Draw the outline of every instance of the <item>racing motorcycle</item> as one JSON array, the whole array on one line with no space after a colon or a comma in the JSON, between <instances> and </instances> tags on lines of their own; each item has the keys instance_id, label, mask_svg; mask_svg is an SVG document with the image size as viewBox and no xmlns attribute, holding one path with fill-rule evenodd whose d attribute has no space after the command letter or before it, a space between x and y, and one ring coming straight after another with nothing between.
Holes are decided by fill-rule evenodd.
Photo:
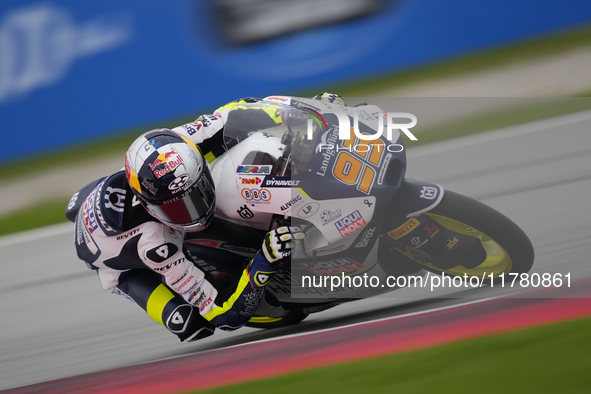
<instances>
[{"instance_id":1,"label":"racing motorcycle","mask_svg":"<svg viewBox=\"0 0 591 394\"><path fill-rule=\"evenodd\" d=\"M275 227L283 225L297 226L306 236L295 244L293 254L281 262L279 271L268 285L265 298L248 324L253 327L272 328L297 323L309 315L349 301L376 295L401 287L377 285L390 277L418 278L427 273L457 277L485 277L491 280L510 273L526 273L532 266L535 252L527 235L512 221L492 208L465 196L446 190L436 184L405 178L406 158L402 138L397 130L389 136L377 133L385 129L385 112L376 106L364 104L352 107L317 100L293 97L273 96L257 102L236 105L229 115L223 134L226 152L209 164L216 187L217 202L215 219L205 231L187 234L186 246L190 253L206 260L196 259L207 269L215 271L220 261L238 262L256 254L266 233ZM344 113L353 126L345 139L340 138ZM350 280L363 277L378 278L370 285L354 286ZM339 286L335 288L334 283L329 277L339 277ZM226 275L233 270L221 266Z\"/></svg>"}]
</instances>

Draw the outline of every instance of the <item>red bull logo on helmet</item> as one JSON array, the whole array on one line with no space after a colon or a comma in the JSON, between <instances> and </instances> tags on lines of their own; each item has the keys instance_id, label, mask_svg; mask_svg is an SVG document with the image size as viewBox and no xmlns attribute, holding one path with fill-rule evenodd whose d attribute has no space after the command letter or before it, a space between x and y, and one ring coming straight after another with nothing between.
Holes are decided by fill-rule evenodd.
<instances>
[{"instance_id":1,"label":"red bull logo on helmet","mask_svg":"<svg viewBox=\"0 0 591 394\"><path fill-rule=\"evenodd\" d=\"M175 169L183 162L183 158L172 148L170 152L166 152L159 155L153 163L149 164L151 169L158 179Z\"/></svg>"}]
</instances>

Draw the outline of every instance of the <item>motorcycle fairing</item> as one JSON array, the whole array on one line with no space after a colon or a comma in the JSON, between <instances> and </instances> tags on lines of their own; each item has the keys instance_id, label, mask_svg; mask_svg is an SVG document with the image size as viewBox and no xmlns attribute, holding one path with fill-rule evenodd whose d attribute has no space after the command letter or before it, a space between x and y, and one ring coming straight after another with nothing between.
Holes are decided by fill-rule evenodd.
<instances>
[{"instance_id":1,"label":"motorcycle fairing","mask_svg":"<svg viewBox=\"0 0 591 394\"><path fill-rule=\"evenodd\" d=\"M385 135L368 142L361 141L353 132L346 141L339 140L339 121L337 111L348 115L351 123L357 117L359 130L363 134L374 135L385 113L375 106L345 107L314 100L292 98L286 101L281 97L271 102L242 105L225 127L229 137L224 139L231 149L212 163L212 175L215 181L218 199L216 217L262 230L269 229L275 214L291 218L292 224L302 228L306 235L305 240L296 246L291 267L294 275L308 274L324 276L341 273L348 275L357 275L361 273L384 274L378 263L378 240L383 229L392 229L398 218L392 212L402 212L404 216L418 214L435 206L441 199L443 191L438 185L403 181L406 167L405 151L395 148L402 145L402 140L397 130L393 135L395 142L387 140ZM257 118L248 112L273 114L273 120L251 130L246 124ZM281 286L281 280L278 275L272 285ZM399 188L405 189L400 198L395 197ZM346 292L346 296L356 297L360 295ZM312 138L307 138L310 130L314 130ZM322 144L331 145L320 151ZM282 294L286 288L276 290Z\"/></svg>"}]
</instances>

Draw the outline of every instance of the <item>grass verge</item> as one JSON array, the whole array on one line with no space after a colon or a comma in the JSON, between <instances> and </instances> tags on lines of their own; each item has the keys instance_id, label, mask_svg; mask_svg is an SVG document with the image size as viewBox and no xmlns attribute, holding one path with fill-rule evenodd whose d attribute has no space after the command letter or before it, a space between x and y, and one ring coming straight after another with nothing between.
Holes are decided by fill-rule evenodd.
<instances>
[{"instance_id":1,"label":"grass verge","mask_svg":"<svg viewBox=\"0 0 591 394\"><path fill-rule=\"evenodd\" d=\"M377 393L478 393L482 394L513 393L588 393L591 386L591 357L587 357L591 349L591 318L553 324L502 334L471 339L429 348L303 371L199 392L217 394L241 392L241 394L256 393Z\"/></svg>"},{"instance_id":2,"label":"grass verge","mask_svg":"<svg viewBox=\"0 0 591 394\"><path fill-rule=\"evenodd\" d=\"M68 202L68 198L63 200L58 200L46 203L10 214L0 217L0 236L58 223L66 221L65 212Z\"/></svg>"}]
</instances>

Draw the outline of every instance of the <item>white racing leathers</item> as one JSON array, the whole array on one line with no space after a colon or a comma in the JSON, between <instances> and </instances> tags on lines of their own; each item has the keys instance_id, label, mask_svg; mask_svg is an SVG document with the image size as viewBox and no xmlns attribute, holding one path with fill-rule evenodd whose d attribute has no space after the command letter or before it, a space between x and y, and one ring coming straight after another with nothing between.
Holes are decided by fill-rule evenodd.
<instances>
[{"instance_id":1,"label":"white racing leathers","mask_svg":"<svg viewBox=\"0 0 591 394\"><path fill-rule=\"evenodd\" d=\"M118 221L106 219L119 219L125 208L124 201L128 192L124 187L114 188L110 185L121 183L121 178L125 181L124 173L120 172L102 181L89 196L81 207L76 223L76 241L79 251L85 252L85 261L90 261L93 268L98 270L98 275L105 290L115 291L121 273L134 268L147 268L161 275L165 283L176 293L180 295L190 304L199 308L204 314L212 308L211 302L217 295L217 290L205 280L204 274L183 254L183 242L184 234L155 221L147 221L127 231L121 231ZM120 206L112 204L110 200L113 193L117 196ZM131 205L140 203L132 197ZM210 304L204 305L208 299ZM88 254L92 254L92 259Z\"/></svg>"},{"instance_id":2,"label":"white racing leathers","mask_svg":"<svg viewBox=\"0 0 591 394\"><path fill-rule=\"evenodd\" d=\"M136 199L127 183L125 171L121 171L88 185L72 197L66 215L73 220L75 214L75 243L78 256L92 269L97 270L103 289L129 297L140 306L155 320L165 326L183 341L190 341L212 334L215 327L234 329L244 325L253 313L264 294L264 287L252 284L247 269L230 285L221 285L198 268L196 261L183 247L184 233L172 229L152 218ZM198 144L213 136L224 127L226 113L238 102L220 108L215 115L204 115L193 122L173 129Z\"/></svg>"}]
</instances>

